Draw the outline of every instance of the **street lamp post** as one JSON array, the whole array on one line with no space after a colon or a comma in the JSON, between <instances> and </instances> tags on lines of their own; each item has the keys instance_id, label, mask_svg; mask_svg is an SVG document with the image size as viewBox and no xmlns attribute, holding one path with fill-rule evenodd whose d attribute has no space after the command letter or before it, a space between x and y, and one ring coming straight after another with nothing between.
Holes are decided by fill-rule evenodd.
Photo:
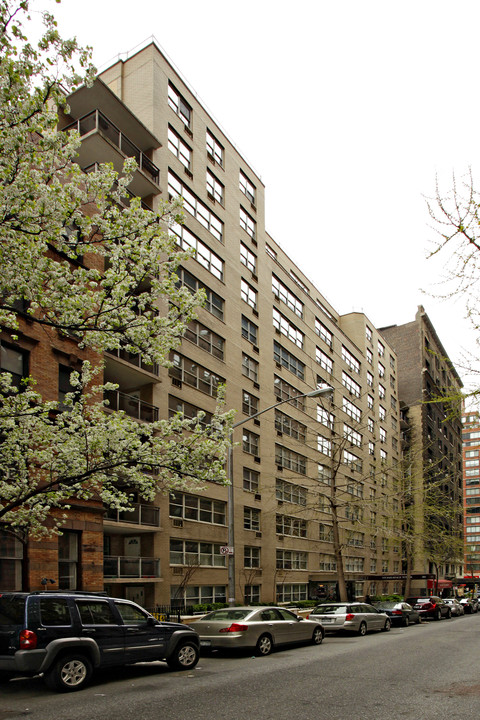
<instances>
[{"instance_id":1,"label":"street lamp post","mask_svg":"<svg viewBox=\"0 0 480 720\"><path fill-rule=\"evenodd\" d=\"M230 606L235 605L235 547L234 524L234 485L233 462L233 445L231 441L228 452L227 461L227 475L229 483L228 488L228 545L230 553L228 557L228 602ZM308 392L276 403L232 425L230 440L233 441L233 433L234 429L266 412L286 403L303 398L313 398L328 395L333 393L333 388L329 386L324 386Z\"/></svg>"}]
</instances>

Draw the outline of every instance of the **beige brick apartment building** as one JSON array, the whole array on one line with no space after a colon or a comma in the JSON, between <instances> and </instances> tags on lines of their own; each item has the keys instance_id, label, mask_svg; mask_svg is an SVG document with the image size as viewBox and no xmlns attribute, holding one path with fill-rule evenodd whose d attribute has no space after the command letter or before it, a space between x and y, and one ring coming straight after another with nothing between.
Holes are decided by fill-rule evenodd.
<instances>
[{"instance_id":1,"label":"beige brick apartment building","mask_svg":"<svg viewBox=\"0 0 480 720\"><path fill-rule=\"evenodd\" d=\"M340 316L265 230L263 183L155 45L150 44L125 61L119 61L103 73L91 89L81 88L69 98L70 114L61 124L75 123L83 140L78 162L86 170L97 162L111 161L120 170L124 157L134 154L140 166L130 189L153 209L159 197L184 196L185 224L175 229L180 246L194 248L196 256L181 267L178 280L190 289L204 288L207 301L190 327L170 369L144 366L139 358L120 353L106 356L105 377L120 386L109 398L111 410L122 409L143 423L180 411L191 417L200 410L213 413L217 385L225 382L227 407L237 409L237 422L285 399L292 400L235 429L233 463L235 594L237 601L292 601L336 592L337 570L332 541L333 512L337 513L347 587L351 596L402 591L401 509L395 487L401 454L396 354L388 342L361 312ZM226 601L227 595L228 488L211 483L200 493L179 492L150 504L136 503L133 513L108 512L103 519L104 585L108 592L136 600L151 608L159 604ZM76 585L85 589L100 589L99 577L92 580L82 567L86 552L82 528L77 527ZM333 387L333 397L303 398L321 383ZM46 574L58 580L56 539Z\"/></svg>"}]
</instances>

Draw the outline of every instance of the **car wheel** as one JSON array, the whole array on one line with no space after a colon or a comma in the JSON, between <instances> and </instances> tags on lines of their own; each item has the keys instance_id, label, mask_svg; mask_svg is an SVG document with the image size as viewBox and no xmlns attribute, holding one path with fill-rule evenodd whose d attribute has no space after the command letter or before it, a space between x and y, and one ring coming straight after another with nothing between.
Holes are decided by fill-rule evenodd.
<instances>
[{"instance_id":1,"label":"car wheel","mask_svg":"<svg viewBox=\"0 0 480 720\"><path fill-rule=\"evenodd\" d=\"M410 622L408 616L405 616L403 620L403 623L404 627L408 627Z\"/></svg>"},{"instance_id":2,"label":"car wheel","mask_svg":"<svg viewBox=\"0 0 480 720\"><path fill-rule=\"evenodd\" d=\"M434 620L437 621L441 620L441 611L439 610L435 612L434 616Z\"/></svg>"},{"instance_id":3,"label":"car wheel","mask_svg":"<svg viewBox=\"0 0 480 720\"><path fill-rule=\"evenodd\" d=\"M449 609L446 616L448 618L446 619L451 619L452 615L451 610Z\"/></svg>"},{"instance_id":4,"label":"car wheel","mask_svg":"<svg viewBox=\"0 0 480 720\"><path fill-rule=\"evenodd\" d=\"M420 624L421 622L421 618L422 617L418 616L415 622L416 624Z\"/></svg>"},{"instance_id":5,"label":"car wheel","mask_svg":"<svg viewBox=\"0 0 480 720\"><path fill-rule=\"evenodd\" d=\"M391 623L390 619L387 619L385 622L384 626L382 630L385 632L389 632L391 628Z\"/></svg>"},{"instance_id":6,"label":"car wheel","mask_svg":"<svg viewBox=\"0 0 480 720\"><path fill-rule=\"evenodd\" d=\"M172 654L167 660L169 667L176 670L188 670L195 667L199 659L199 651L197 646L191 642L185 642L178 645Z\"/></svg>"},{"instance_id":7,"label":"car wheel","mask_svg":"<svg viewBox=\"0 0 480 720\"><path fill-rule=\"evenodd\" d=\"M322 628L318 627L313 632L312 636L312 640L313 644L318 645L322 644L323 640L323 633Z\"/></svg>"},{"instance_id":8,"label":"car wheel","mask_svg":"<svg viewBox=\"0 0 480 720\"><path fill-rule=\"evenodd\" d=\"M361 636L365 636L367 632L367 626L365 622L361 622L361 623L358 630L358 634Z\"/></svg>"},{"instance_id":9,"label":"car wheel","mask_svg":"<svg viewBox=\"0 0 480 720\"><path fill-rule=\"evenodd\" d=\"M45 673L44 678L47 685L52 691L65 692L75 691L83 688L90 678L92 671L92 665L88 658L79 654L72 654L70 655L65 655L56 661L52 667Z\"/></svg>"},{"instance_id":10,"label":"car wheel","mask_svg":"<svg viewBox=\"0 0 480 720\"><path fill-rule=\"evenodd\" d=\"M267 634L263 634L265 635L261 635L257 642L256 647L256 653L259 655L265 656L271 653L273 649L273 642L271 636Z\"/></svg>"}]
</instances>

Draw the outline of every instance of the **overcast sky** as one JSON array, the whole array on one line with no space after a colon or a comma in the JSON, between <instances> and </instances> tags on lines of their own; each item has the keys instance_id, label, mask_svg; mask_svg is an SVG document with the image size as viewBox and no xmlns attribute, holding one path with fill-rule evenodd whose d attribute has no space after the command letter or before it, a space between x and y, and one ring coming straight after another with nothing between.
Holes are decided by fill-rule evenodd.
<instances>
[{"instance_id":1,"label":"overcast sky","mask_svg":"<svg viewBox=\"0 0 480 720\"><path fill-rule=\"evenodd\" d=\"M52 0L32 0L32 10L52 9L64 36L76 35L81 43L93 46L95 65L101 69L153 36L266 185L266 227L271 234L340 313L363 310L377 327L413 321L418 304L424 305L451 359L458 363L463 348L472 349L474 339L464 318L463 303L444 303L421 292L434 292L442 271L441 263L425 259L434 237L424 197L434 195L436 176L445 192L450 188L453 171L460 177L477 164L479 139L478 104L480 1L474 0L297 0L289 3L284 0L183 0L173 3L169 0L64 0L59 6Z\"/></svg>"}]
</instances>

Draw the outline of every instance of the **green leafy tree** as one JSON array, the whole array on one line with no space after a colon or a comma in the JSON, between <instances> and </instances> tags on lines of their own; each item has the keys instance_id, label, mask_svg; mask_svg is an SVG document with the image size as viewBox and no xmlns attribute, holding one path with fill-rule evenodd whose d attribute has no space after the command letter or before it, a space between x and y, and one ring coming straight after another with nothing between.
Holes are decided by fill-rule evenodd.
<instances>
[{"instance_id":1,"label":"green leafy tree","mask_svg":"<svg viewBox=\"0 0 480 720\"><path fill-rule=\"evenodd\" d=\"M112 508L127 509L134 491L151 501L158 492L179 488L199 488L207 479L225 483L224 461L232 417L223 411L221 391L218 410L207 428L200 417L187 421L180 416L143 425L120 413L106 413L105 392L117 386L103 383L103 352L121 350L141 354L144 361L168 366L169 352L180 344L184 329L204 300L202 293L193 294L179 284L176 269L189 255L178 251L169 228L182 220L181 200L160 204L155 212L143 209L137 197L127 208L122 200L137 165L129 158L120 177L109 163L86 175L74 161L80 142L77 133L57 131L59 113L68 109L66 97L71 90L94 77L89 51L80 49L75 40L62 40L53 17L44 13L45 33L34 47L22 29L28 19L29 2L0 1L0 331L4 337L16 339L24 321L17 311L21 307L31 326L43 328L46 343L55 337L68 338L84 359L82 367L71 375L72 392L60 403L46 401L38 391L35 377L29 377L19 392L8 373L0 375L0 526L37 535L59 530L71 499L99 499Z\"/></svg>"}]
</instances>

